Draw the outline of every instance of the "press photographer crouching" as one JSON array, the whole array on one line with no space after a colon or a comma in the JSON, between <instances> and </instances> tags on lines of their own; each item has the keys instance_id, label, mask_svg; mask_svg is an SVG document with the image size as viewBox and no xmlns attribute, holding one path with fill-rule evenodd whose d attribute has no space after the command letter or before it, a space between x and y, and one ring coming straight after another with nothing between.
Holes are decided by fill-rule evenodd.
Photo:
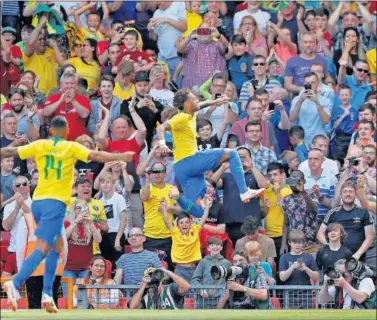
<instances>
[{"instance_id":1,"label":"press photographer crouching","mask_svg":"<svg viewBox=\"0 0 377 320\"><path fill-rule=\"evenodd\" d=\"M216 279L221 276L227 280L226 292L221 298L218 305L218 309L228 308L229 309L270 309L271 306L268 294L268 287L269 279L272 279L271 284L274 284L271 267L268 263L259 261L261 253L260 245L255 241L248 241L245 246L245 251L247 252L250 265L246 264L240 264L232 267L228 270L223 270L226 268L213 267L211 271L212 277ZM239 254L242 258L242 253L238 253ZM238 259L242 262L243 262L243 259Z\"/></svg>"},{"instance_id":2,"label":"press photographer crouching","mask_svg":"<svg viewBox=\"0 0 377 320\"><path fill-rule=\"evenodd\" d=\"M189 283L181 277L170 271L165 269L156 269L151 267L145 270L140 289L137 292L132 298L129 304L129 309L159 309L163 310L172 309L183 309L184 303L184 296L189 291L190 287ZM168 280L169 277L173 282L167 285L163 286L164 281Z\"/></svg>"},{"instance_id":3,"label":"press photographer crouching","mask_svg":"<svg viewBox=\"0 0 377 320\"><path fill-rule=\"evenodd\" d=\"M376 309L376 297L375 286L371 277L375 277L375 272L361 262L352 257L346 260L342 258L336 262L334 267L330 267L325 270L324 282L320 292L319 300L321 304L325 304L335 300L336 309Z\"/></svg>"}]
</instances>

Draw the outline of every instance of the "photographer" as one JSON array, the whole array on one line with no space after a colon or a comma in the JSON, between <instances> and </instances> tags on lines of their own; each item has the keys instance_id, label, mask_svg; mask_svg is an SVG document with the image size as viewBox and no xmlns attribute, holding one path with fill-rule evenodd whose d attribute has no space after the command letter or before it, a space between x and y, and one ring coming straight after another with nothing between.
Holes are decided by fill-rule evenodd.
<instances>
[{"instance_id":1,"label":"photographer","mask_svg":"<svg viewBox=\"0 0 377 320\"><path fill-rule=\"evenodd\" d=\"M129 309L160 309L164 310L169 309L183 309L185 294L189 291L190 287L189 283L181 277L170 271L162 268L161 269L149 268L145 270L144 275L140 289L137 292L132 298L129 304ZM164 275L168 277L174 281L170 284L163 287L161 283Z\"/></svg>"},{"instance_id":2,"label":"photographer","mask_svg":"<svg viewBox=\"0 0 377 320\"><path fill-rule=\"evenodd\" d=\"M337 309L376 309L376 297L375 286L372 279L368 276L358 275L354 272L348 272L346 269L347 262L343 259L336 261L335 266L336 274L334 280L326 275L324 277L324 282L320 291L319 300L320 304L325 304L331 301L335 301L335 305ZM333 286L331 284L333 280Z\"/></svg>"}]
</instances>

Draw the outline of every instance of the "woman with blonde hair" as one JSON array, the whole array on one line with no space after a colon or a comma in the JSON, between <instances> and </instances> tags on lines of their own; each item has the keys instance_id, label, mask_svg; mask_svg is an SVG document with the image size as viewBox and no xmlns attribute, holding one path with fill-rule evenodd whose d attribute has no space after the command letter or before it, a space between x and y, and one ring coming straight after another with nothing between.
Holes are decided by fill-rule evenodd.
<instances>
[{"instance_id":1,"label":"woman with blonde hair","mask_svg":"<svg viewBox=\"0 0 377 320\"><path fill-rule=\"evenodd\" d=\"M109 275L108 265L105 258L99 255L93 258L90 264L88 274L84 279L81 279L75 283L77 284L92 285L116 285L115 281L110 278ZM87 292L88 300L88 309L110 309L114 308L118 305L121 294L119 289L93 289L84 290ZM74 306L77 306L77 288L75 285L74 290Z\"/></svg>"},{"instance_id":2,"label":"woman with blonde hair","mask_svg":"<svg viewBox=\"0 0 377 320\"><path fill-rule=\"evenodd\" d=\"M170 89L168 78L168 74L166 70L163 65L159 64L154 64L150 72L150 88L149 95L156 101L160 102L164 108L173 106L174 93Z\"/></svg>"},{"instance_id":3,"label":"woman with blonde hair","mask_svg":"<svg viewBox=\"0 0 377 320\"><path fill-rule=\"evenodd\" d=\"M248 257L249 264L250 268L251 271L255 270L259 274L263 273L265 277L268 285L275 285L275 279L273 278L272 271L270 264L266 262L262 261L260 261L262 256L262 250L260 244L256 241L248 241L245 245L245 251Z\"/></svg>"},{"instance_id":4,"label":"woman with blonde hair","mask_svg":"<svg viewBox=\"0 0 377 320\"><path fill-rule=\"evenodd\" d=\"M246 16L242 18L240 26L240 33L246 40L248 52L253 55L262 55L267 58L268 54L268 49L267 42L265 38L259 29L255 19L251 16Z\"/></svg>"}]
</instances>

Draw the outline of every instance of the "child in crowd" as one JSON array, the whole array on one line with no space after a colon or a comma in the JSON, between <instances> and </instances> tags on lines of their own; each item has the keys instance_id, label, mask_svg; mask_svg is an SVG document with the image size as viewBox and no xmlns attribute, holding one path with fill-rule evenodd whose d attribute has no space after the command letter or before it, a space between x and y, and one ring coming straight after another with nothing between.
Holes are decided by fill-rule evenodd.
<instances>
[{"instance_id":1,"label":"child in crowd","mask_svg":"<svg viewBox=\"0 0 377 320\"><path fill-rule=\"evenodd\" d=\"M317 265L312 255L310 254L303 253L303 246L305 242L305 236L303 232L299 230L291 230L288 237L288 242L291 248L290 252L281 256L279 263L279 278L286 285L311 285L311 281L316 282L319 280L319 274ZM312 309L312 296L307 291L297 290L289 290L288 293L287 299L284 299L284 308L286 307L290 309Z\"/></svg>"},{"instance_id":2,"label":"child in crowd","mask_svg":"<svg viewBox=\"0 0 377 320\"><path fill-rule=\"evenodd\" d=\"M240 35L236 35L232 38L231 43L230 54L234 54L231 58L228 52L227 58L230 58L228 63L228 70L230 74L230 78L236 87L238 94L240 93L243 84L249 80L253 75L252 67L253 57L247 51L247 46L245 38Z\"/></svg>"},{"instance_id":3,"label":"child in crowd","mask_svg":"<svg viewBox=\"0 0 377 320\"><path fill-rule=\"evenodd\" d=\"M245 251L247 254L250 267L250 273L257 272L257 274L263 274L266 279L268 285L275 285L275 279L273 278L272 269L269 263L264 261L261 261L262 257L262 252L261 245L256 241L248 241L245 245Z\"/></svg>"},{"instance_id":4,"label":"child in crowd","mask_svg":"<svg viewBox=\"0 0 377 320\"><path fill-rule=\"evenodd\" d=\"M228 111L229 107L225 106L226 109L224 113L224 118L222 123L217 133L217 134L212 135L213 131L212 124L209 120L201 119L197 120L197 130L198 134L197 141L199 151L202 151L212 149L219 148L226 129L228 125L229 121L228 115Z\"/></svg>"},{"instance_id":5,"label":"child in crowd","mask_svg":"<svg viewBox=\"0 0 377 320\"><path fill-rule=\"evenodd\" d=\"M287 165L286 175L289 176L290 172L294 170L298 170L299 164L298 156L296 152L288 150L285 150L280 156L283 163L283 164L286 163Z\"/></svg>"},{"instance_id":6,"label":"child in crowd","mask_svg":"<svg viewBox=\"0 0 377 320\"><path fill-rule=\"evenodd\" d=\"M119 64L124 60L133 62L134 64L135 72L148 71L154 66L154 62L146 52L140 49L140 35L136 29L130 29L126 31L125 30L125 34L123 42L125 46L125 48L118 57L111 71L115 74L117 73Z\"/></svg>"},{"instance_id":7,"label":"child in crowd","mask_svg":"<svg viewBox=\"0 0 377 320\"><path fill-rule=\"evenodd\" d=\"M273 60L275 59L268 61L268 74L269 78L279 81L282 87L284 87L284 77L281 75L284 73L284 69L278 60Z\"/></svg>"},{"instance_id":8,"label":"child in crowd","mask_svg":"<svg viewBox=\"0 0 377 320\"><path fill-rule=\"evenodd\" d=\"M118 67L118 72L113 93L113 95L122 100L126 100L130 99L135 90L133 82L134 80L135 71L134 64L129 61L122 61Z\"/></svg>"},{"instance_id":9,"label":"child in crowd","mask_svg":"<svg viewBox=\"0 0 377 320\"><path fill-rule=\"evenodd\" d=\"M185 1L186 9L186 14L187 28L183 35L181 36L186 37L192 32L192 31L198 28L203 21L203 19L201 15L200 16L201 6L201 1L191 1L187 0Z\"/></svg>"},{"instance_id":10,"label":"child in crowd","mask_svg":"<svg viewBox=\"0 0 377 320\"><path fill-rule=\"evenodd\" d=\"M304 142L305 134L304 128L302 126L296 125L289 130L289 134L290 144L294 147L294 151L297 154L299 163L300 163L308 159L308 152L310 151L310 147Z\"/></svg>"},{"instance_id":11,"label":"child in crowd","mask_svg":"<svg viewBox=\"0 0 377 320\"><path fill-rule=\"evenodd\" d=\"M192 277L191 284L196 285L225 285L225 279L214 280L211 275L211 268L214 266L222 266L228 268L232 266L230 262L224 258L221 254L223 247L223 243L218 237L213 236L208 239L207 246L207 250L209 251L209 255L208 255L201 260L197 266L193 276ZM200 294L204 298L213 297L217 297L221 295L221 290L206 290L202 289ZM213 303L217 304L217 300L213 299Z\"/></svg>"},{"instance_id":12,"label":"child in crowd","mask_svg":"<svg viewBox=\"0 0 377 320\"><path fill-rule=\"evenodd\" d=\"M352 106L350 102L352 95L351 89L348 85L344 84L340 84L338 90L340 103L334 105L331 114L331 125L334 130L333 137L330 143L331 147L331 154L334 159L343 159L346 157L348 149L354 129L355 125L358 121L358 109Z\"/></svg>"},{"instance_id":13,"label":"child in crowd","mask_svg":"<svg viewBox=\"0 0 377 320\"><path fill-rule=\"evenodd\" d=\"M189 214L184 213L178 214L176 221L176 225L173 226L169 219L166 200L164 198L161 202L161 205L164 222L166 226L169 230L172 236L172 248L171 252L172 262L176 264L175 271L176 274L182 276L186 281L190 282L193 275L196 269L196 262L202 259L201 252L199 234L209 215L209 204L208 197L205 197L204 204L204 215L200 218L199 223L192 224Z\"/></svg>"}]
</instances>

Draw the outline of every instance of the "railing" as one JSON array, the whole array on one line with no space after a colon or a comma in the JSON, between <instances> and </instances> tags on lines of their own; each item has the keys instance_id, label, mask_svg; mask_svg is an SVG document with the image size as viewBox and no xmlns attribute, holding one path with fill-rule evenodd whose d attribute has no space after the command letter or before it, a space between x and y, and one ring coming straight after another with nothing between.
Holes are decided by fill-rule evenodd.
<instances>
[{"instance_id":1,"label":"railing","mask_svg":"<svg viewBox=\"0 0 377 320\"><path fill-rule=\"evenodd\" d=\"M79 309L87 309L93 307L90 302L95 300L96 308L100 305L100 308L113 308L122 309L127 308L127 303L139 288L139 286L121 285L77 285L77 304ZM270 286L269 291L271 303L274 309L334 309L334 303L329 303L325 305L319 303L319 292L322 286ZM224 293L225 288L222 286L192 286L189 291L185 296L184 309L216 309L221 297ZM114 289L120 290L116 295L112 296L110 290L114 293ZM105 302L101 305L101 297L103 297ZM121 296L118 295L121 291Z\"/></svg>"}]
</instances>

